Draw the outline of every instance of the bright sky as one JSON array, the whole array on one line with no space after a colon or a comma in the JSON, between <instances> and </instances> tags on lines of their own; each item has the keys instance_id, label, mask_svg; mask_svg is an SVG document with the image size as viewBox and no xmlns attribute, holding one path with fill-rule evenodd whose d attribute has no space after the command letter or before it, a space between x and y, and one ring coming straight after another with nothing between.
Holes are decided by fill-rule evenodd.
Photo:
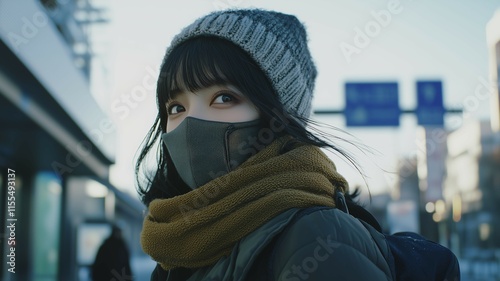
<instances>
[{"instance_id":1,"label":"bright sky","mask_svg":"<svg viewBox=\"0 0 500 281\"><path fill-rule=\"evenodd\" d=\"M139 145L156 116L155 88L156 77L164 52L170 41L183 27L211 11L227 7L256 7L294 14L306 25L309 34L311 51L319 72L313 104L315 109L341 109L345 105L343 88L346 81L399 81L400 106L408 110L416 105L415 80L420 79L443 79L445 107L461 107L466 97L473 95L481 77L488 80L488 55L486 43L485 26L496 9L500 8L500 0L469 1L463 0L401 0L351 1L347 0L319 1L277 0L273 1L243 0L203 0L177 1L145 0L140 1L124 0L101 1L109 8L110 23L99 31L94 32L97 54L94 74L95 96L117 125L116 164L112 167L111 183L135 195L133 166ZM391 185L386 178L383 170L394 171L397 157L415 153L417 124L413 116L402 117L400 128L371 128L353 129L344 127L344 118L340 116L329 117L313 116L313 118L348 131L365 144L379 152L374 155L356 154L357 159L367 174L370 191L375 194L385 191ZM364 30L378 18L380 22L380 30L375 30L366 46L356 45L355 38L357 29ZM354 185L364 183L355 170L337 157L332 156L342 174ZM469 108L473 117L484 119L489 117L489 100L483 100L477 108ZM358 52L346 57L340 48L347 44L358 47ZM381 14L390 14L383 23L380 19Z\"/></svg>"}]
</instances>

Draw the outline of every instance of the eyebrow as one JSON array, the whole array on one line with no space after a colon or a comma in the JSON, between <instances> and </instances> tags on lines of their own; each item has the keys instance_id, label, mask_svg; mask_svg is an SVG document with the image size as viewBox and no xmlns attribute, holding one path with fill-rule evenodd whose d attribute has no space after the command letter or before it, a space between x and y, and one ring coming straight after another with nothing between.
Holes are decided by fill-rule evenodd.
<instances>
[{"instance_id":1,"label":"eyebrow","mask_svg":"<svg viewBox=\"0 0 500 281\"><path fill-rule=\"evenodd\" d=\"M182 90L178 89L176 89L169 92L171 93L168 95L167 101L166 99L167 102L175 99L182 93Z\"/></svg>"}]
</instances>

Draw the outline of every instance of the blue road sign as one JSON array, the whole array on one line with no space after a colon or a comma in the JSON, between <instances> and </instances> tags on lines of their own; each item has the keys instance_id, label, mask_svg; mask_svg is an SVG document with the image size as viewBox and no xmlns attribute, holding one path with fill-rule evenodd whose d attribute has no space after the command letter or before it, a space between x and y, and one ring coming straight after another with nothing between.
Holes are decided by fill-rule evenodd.
<instances>
[{"instance_id":1,"label":"blue road sign","mask_svg":"<svg viewBox=\"0 0 500 281\"><path fill-rule=\"evenodd\" d=\"M416 111L418 123L420 125L427 126L444 126L444 116L445 110L443 104L443 98L442 81L417 81L416 85L417 89L417 107Z\"/></svg>"},{"instance_id":2,"label":"blue road sign","mask_svg":"<svg viewBox=\"0 0 500 281\"><path fill-rule=\"evenodd\" d=\"M347 82L345 86L346 105L345 110L346 126L399 126L399 119L400 113L398 93L398 82Z\"/></svg>"}]
</instances>

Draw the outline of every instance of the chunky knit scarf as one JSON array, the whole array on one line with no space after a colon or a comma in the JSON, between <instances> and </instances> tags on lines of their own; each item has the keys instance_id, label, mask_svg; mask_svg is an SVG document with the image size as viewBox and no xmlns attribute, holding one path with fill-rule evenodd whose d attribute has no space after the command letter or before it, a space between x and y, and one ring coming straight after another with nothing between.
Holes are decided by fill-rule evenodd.
<instances>
[{"instance_id":1,"label":"chunky knit scarf","mask_svg":"<svg viewBox=\"0 0 500 281\"><path fill-rule=\"evenodd\" d=\"M143 249L166 270L178 267L197 268L213 264L222 257L229 255L237 242L279 214L291 208L301 208L313 206L334 206L333 194L336 190L347 191L348 185L344 178L337 172L334 164L319 148L309 145L298 145L287 153L280 154L281 147L287 139L281 137L249 159L233 171L214 180L186 194L167 199L156 199L150 203L149 212L144 221L141 242Z\"/></svg>"}]
</instances>

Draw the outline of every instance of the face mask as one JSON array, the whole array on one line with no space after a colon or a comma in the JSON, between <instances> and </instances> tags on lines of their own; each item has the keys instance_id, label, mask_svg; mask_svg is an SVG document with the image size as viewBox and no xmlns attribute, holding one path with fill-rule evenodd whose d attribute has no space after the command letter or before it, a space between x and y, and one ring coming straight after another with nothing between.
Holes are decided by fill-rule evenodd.
<instances>
[{"instance_id":1,"label":"face mask","mask_svg":"<svg viewBox=\"0 0 500 281\"><path fill-rule=\"evenodd\" d=\"M167 148L176 169L183 181L190 187L194 189L206 183L231 171L241 164L251 156L264 147L258 140L258 135L260 127L260 120L256 120L247 122L229 123L203 120L191 117L187 117L180 125L171 132L163 134L162 138Z\"/></svg>"}]
</instances>

